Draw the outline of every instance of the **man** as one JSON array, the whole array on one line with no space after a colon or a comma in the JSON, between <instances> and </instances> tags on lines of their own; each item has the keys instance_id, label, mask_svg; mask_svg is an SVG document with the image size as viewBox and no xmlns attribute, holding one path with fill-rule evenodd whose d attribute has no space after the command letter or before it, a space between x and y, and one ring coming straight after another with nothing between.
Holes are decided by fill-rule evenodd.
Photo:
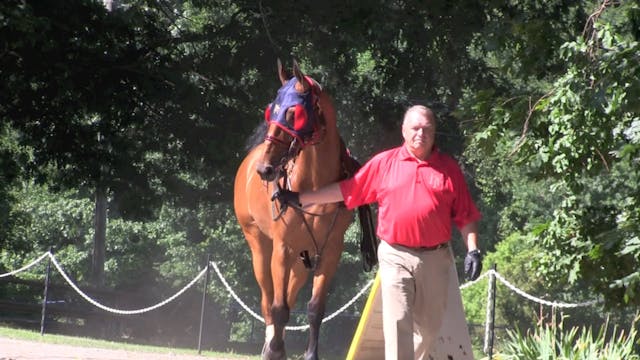
<instances>
[{"instance_id":1,"label":"man","mask_svg":"<svg viewBox=\"0 0 640 360\"><path fill-rule=\"evenodd\" d=\"M454 260L449 245L452 222L459 228L468 250L465 260L465 272L470 280L475 280L481 272L481 257L478 247L477 222L481 216L470 195L461 170L454 159L440 152L435 144L436 118L431 109L418 105L410 108L405 113L402 127L403 145L377 154L362 167L352 178L312 191L299 194L285 190L273 196L283 204L294 203L304 206L315 204L344 201L346 206L351 209L364 204L378 202L378 217L377 234L381 241L378 250L383 313L383 330L385 342L385 359L425 359L441 326L447 302L450 269Z\"/></svg>"}]
</instances>

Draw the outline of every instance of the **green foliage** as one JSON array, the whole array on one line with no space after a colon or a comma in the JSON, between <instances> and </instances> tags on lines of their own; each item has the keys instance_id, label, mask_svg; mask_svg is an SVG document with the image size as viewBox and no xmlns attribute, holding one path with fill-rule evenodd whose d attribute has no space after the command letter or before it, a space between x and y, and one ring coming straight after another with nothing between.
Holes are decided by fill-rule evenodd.
<instances>
[{"instance_id":1,"label":"green foliage","mask_svg":"<svg viewBox=\"0 0 640 360\"><path fill-rule=\"evenodd\" d=\"M546 283L543 277L537 276L539 266L538 262L543 251L535 235L524 233L515 233L498 243L494 252L487 253L483 262L487 270L495 264L499 274L515 287L530 295L550 301L554 301L575 303L593 300L593 293L586 290L580 285L571 286L566 283ZM597 306L583 306L575 308L562 308L556 309L546 305L542 305L518 294L496 278L495 312L494 319L498 338L503 338L503 329L526 332L533 324L548 321L560 314L567 325L578 324L597 324L603 322L601 309ZM489 277L461 291L466 315L469 322L473 324L485 324L487 314ZM477 346L481 346L482 338L478 336L475 341Z\"/></svg>"},{"instance_id":2,"label":"green foliage","mask_svg":"<svg viewBox=\"0 0 640 360\"><path fill-rule=\"evenodd\" d=\"M487 270L494 264L501 275L514 285L527 293L534 294L553 293L551 288L531 275L536 273L535 264L530 260L535 259L540 250L533 237L520 234L514 234L497 244L495 251L486 255L483 261L484 265ZM532 303L516 294L510 289L504 286L501 282L497 281L495 323L501 326L506 324L510 327L524 329L535 320L537 305ZM462 291L467 319L473 323L484 323L486 318L488 279Z\"/></svg>"},{"instance_id":3,"label":"green foliage","mask_svg":"<svg viewBox=\"0 0 640 360\"><path fill-rule=\"evenodd\" d=\"M248 97L236 88L250 88L256 80L244 67L236 67L233 78L244 78L241 83L229 82L228 67L216 63L243 40L227 41L223 39L239 35L226 28L202 30L196 23L175 22L166 12L165 4L148 4L132 2L109 14L99 1L73 0L62 5L55 2L10 1L0 4L0 35L6 40L0 62L0 75L3 79L0 91L0 117L18 132L22 144L30 145L34 154L28 168L39 178L51 176L41 171L51 166L56 169L52 182L61 187L94 186L98 183L109 188L122 216L135 219L149 218L164 198L176 199L189 207L202 198L229 199L227 194L208 191L215 187L230 189L229 173L238 160L237 150L244 139L240 134L255 123L248 114L255 114L255 108L241 106ZM231 19L233 6L217 14L218 23L232 28L237 25ZM207 57L213 46L221 57ZM188 25L205 33L195 33L182 27ZM207 36L215 36L219 39L214 43L208 41ZM192 14L193 6L186 6L184 10ZM190 179L200 179L198 187Z\"/></svg>"},{"instance_id":4,"label":"green foliage","mask_svg":"<svg viewBox=\"0 0 640 360\"><path fill-rule=\"evenodd\" d=\"M67 246L74 246L83 251L88 250L87 246L93 235L91 226L93 215L93 203L88 199L84 198L78 190L70 190L60 193L51 192L46 185L38 185L31 182L24 182L21 187L15 189L14 193L16 200L15 211L22 214L22 222L13 230L21 237L16 237L12 243L14 251L19 250L23 254L31 252L45 251L52 246L56 251Z\"/></svg>"},{"instance_id":5,"label":"green foliage","mask_svg":"<svg viewBox=\"0 0 640 360\"><path fill-rule=\"evenodd\" d=\"M541 171L549 174L568 186L565 200L556 212L545 242L548 248L559 248L574 259L568 266L549 267L550 272L566 272L577 275L579 271L600 290L608 294L607 298L613 303L635 303L639 282L631 280L620 288L619 278L637 275L639 253L625 250L624 244L637 236L640 227L621 220L635 215L638 204L638 142L627 135L639 118L636 110L639 104L637 98L627 99L625 95L640 93L640 83L635 75L640 71L640 63L632 60L640 49L636 41L630 41L615 33L613 26L595 26L593 37L596 42L588 44L570 43L564 47L571 56L592 60L590 66L580 66L581 61L572 61L566 75L556 82L558 88L540 108L541 118L537 120L548 128L549 140L537 139L531 143L551 156L546 160L538 158ZM624 157L617 155L633 146L637 150ZM599 268L608 263L606 275ZM591 79L591 86L584 86L585 79ZM602 43L603 49L595 50L595 45Z\"/></svg>"},{"instance_id":6,"label":"green foliage","mask_svg":"<svg viewBox=\"0 0 640 360\"><path fill-rule=\"evenodd\" d=\"M160 245L159 239L167 235L158 222L148 222L144 223L119 219L114 219L108 222L107 237L107 250L105 266L105 283L119 289L138 289L144 284L162 279L161 272L155 266L159 260L163 259L163 249ZM197 267L191 269L191 278Z\"/></svg>"},{"instance_id":7,"label":"green foliage","mask_svg":"<svg viewBox=\"0 0 640 360\"><path fill-rule=\"evenodd\" d=\"M87 281L93 237L93 193L97 185L108 189L109 204L106 252L106 287L147 289L163 296L196 276L210 254L234 289L255 310L260 300L251 269L250 254L231 211L232 176L244 154L242 144L262 118L262 111L277 89L276 57L288 64L292 56L335 97L341 132L352 153L364 162L376 151L399 144L402 109L419 102L433 107L440 117L438 145L459 158L482 208L482 247L489 252L484 267L496 262L499 272L529 293L573 302L602 294L609 305L634 306L640 301L640 165L640 95L638 49L640 9L635 1L601 2L551 0L402 2L340 1L310 2L223 0L156 2L128 0L109 13L99 1L73 0L63 2L11 0L0 2L0 242L2 268L16 268L53 246L57 258L76 280ZM340 268L330 291L328 312L350 299L372 276L363 272L358 250L358 229L350 228ZM498 285L498 321L525 328L539 312ZM462 292L472 322L483 322L486 289L479 284ZM230 322L244 318L215 278L209 290ZM590 309L567 320L597 319ZM237 332L243 336L248 332L246 322ZM25 276L41 277L40 269ZM363 307L359 302L351 310L356 313Z\"/></svg>"},{"instance_id":8,"label":"green foliage","mask_svg":"<svg viewBox=\"0 0 640 360\"><path fill-rule=\"evenodd\" d=\"M613 360L636 360L640 358L635 349L638 339L637 332L633 323L629 331L615 327L610 331L607 324L603 325L595 335L590 327L573 327L565 330L562 324L558 325L542 325L530 334L524 335L519 331L508 331L508 341L501 346L501 352L495 355L495 359L540 360L571 360L575 359L594 360L598 359Z\"/></svg>"},{"instance_id":9,"label":"green foliage","mask_svg":"<svg viewBox=\"0 0 640 360\"><path fill-rule=\"evenodd\" d=\"M8 248L14 246L14 230L26 215L15 209L15 204L16 200L12 190L22 175L20 169L20 161L24 154L19 145L14 132L4 124L0 126L0 248Z\"/></svg>"},{"instance_id":10,"label":"green foliage","mask_svg":"<svg viewBox=\"0 0 640 360\"><path fill-rule=\"evenodd\" d=\"M530 78L531 71L521 73L505 69L513 62L492 63L489 56L486 65L498 67L490 73L492 84L467 93L463 112L472 114L477 121L469 148L470 159L485 169L496 168L499 172L479 173L478 183L486 190L490 201L507 200L498 213L505 214L512 213L525 221L519 223L503 216L496 227L508 235L511 230L527 230L538 237L543 250L539 263L539 274L550 283L588 284L592 290L604 295L609 306L632 306L638 302L638 254L636 248L627 249L637 236L640 228L626 219L637 219L639 193L638 180L638 146L637 135L640 84L637 75L640 71L640 63L637 58L638 41L628 24L638 14L638 4L632 1L591 10L588 3L565 9L564 17L593 12L593 16L580 18L588 26L553 33L560 41L555 51L545 58L545 64L535 65L545 77ZM475 52L503 59L483 38L478 38ZM508 54L517 54L506 40L494 43L502 49L512 49ZM532 206L528 209L515 207L521 200ZM497 182L503 185L497 192L489 186ZM539 193L532 197L531 189Z\"/></svg>"}]
</instances>

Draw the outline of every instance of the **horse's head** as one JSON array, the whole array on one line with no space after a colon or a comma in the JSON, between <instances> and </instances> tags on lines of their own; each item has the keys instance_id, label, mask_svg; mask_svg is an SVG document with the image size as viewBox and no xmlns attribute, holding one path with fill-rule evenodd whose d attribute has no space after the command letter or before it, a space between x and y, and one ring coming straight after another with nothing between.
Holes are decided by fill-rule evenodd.
<instances>
[{"instance_id":1,"label":"horse's head","mask_svg":"<svg viewBox=\"0 0 640 360\"><path fill-rule=\"evenodd\" d=\"M309 77L304 75L295 60L293 66L294 76L289 79L278 59L278 71L282 86L278 91L276 99L266 107L265 117L268 127L262 159L257 163L257 171L263 180L270 181L274 180L282 170L287 161L295 157L302 148L313 140L319 129L322 115L319 108L318 99L322 90L319 84Z\"/></svg>"}]
</instances>

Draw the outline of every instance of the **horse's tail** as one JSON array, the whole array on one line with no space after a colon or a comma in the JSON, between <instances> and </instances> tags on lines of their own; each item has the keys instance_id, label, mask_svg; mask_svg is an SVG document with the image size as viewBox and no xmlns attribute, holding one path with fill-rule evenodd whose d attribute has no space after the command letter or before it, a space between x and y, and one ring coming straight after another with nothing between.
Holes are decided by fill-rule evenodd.
<instances>
[{"instance_id":1,"label":"horse's tail","mask_svg":"<svg viewBox=\"0 0 640 360\"><path fill-rule=\"evenodd\" d=\"M357 208L359 222L361 230L360 249L363 260L363 268L365 272L369 272L378 263L377 254L377 247L379 242L376 236L372 212L369 205L364 205ZM344 174L343 178L348 178L354 175L361 165L349 152L341 138L341 160Z\"/></svg>"},{"instance_id":2,"label":"horse's tail","mask_svg":"<svg viewBox=\"0 0 640 360\"><path fill-rule=\"evenodd\" d=\"M377 247L379 242L375 234L375 228L371 209L369 205L365 205L357 208L359 221L361 230L360 249L363 259L363 268L365 272L369 272L378 263L377 254Z\"/></svg>"}]
</instances>

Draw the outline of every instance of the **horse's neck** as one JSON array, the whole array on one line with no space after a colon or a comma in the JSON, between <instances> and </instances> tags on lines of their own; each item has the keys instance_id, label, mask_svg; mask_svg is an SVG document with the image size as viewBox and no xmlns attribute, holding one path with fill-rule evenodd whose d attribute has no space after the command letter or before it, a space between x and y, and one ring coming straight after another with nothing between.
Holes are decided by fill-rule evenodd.
<instances>
[{"instance_id":1,"label":"horse's neck","mask_svg":"<svg viewBox=\"0 0 640 360\"><path fill-rule=\"evenodd\" d=\"M323 139L318 143L314 145L306 145L301 151L295 163L291 176L292 186L301 190L316 189L323 186L338 180L342 171L341 154L342 149L339 135L335 127L328 127Z\"/></svg>"},{"instance_id":2,"label":"horse's neck","mask_svg":"<svg viewBox=\"0 0 640 360\"><path fill-rule=\"evenodd\" d=\"M303 147L297 159L290 178L292 187L302 190L316 189L328 184L336 181L341 177L342 171L342 153L343 149L337 127L336 112L331 97L325 93L321 93L319 100L319 105L322 111L324 131L319 142L314 145L307 145Z\"/></svg>"}]
</instances>

